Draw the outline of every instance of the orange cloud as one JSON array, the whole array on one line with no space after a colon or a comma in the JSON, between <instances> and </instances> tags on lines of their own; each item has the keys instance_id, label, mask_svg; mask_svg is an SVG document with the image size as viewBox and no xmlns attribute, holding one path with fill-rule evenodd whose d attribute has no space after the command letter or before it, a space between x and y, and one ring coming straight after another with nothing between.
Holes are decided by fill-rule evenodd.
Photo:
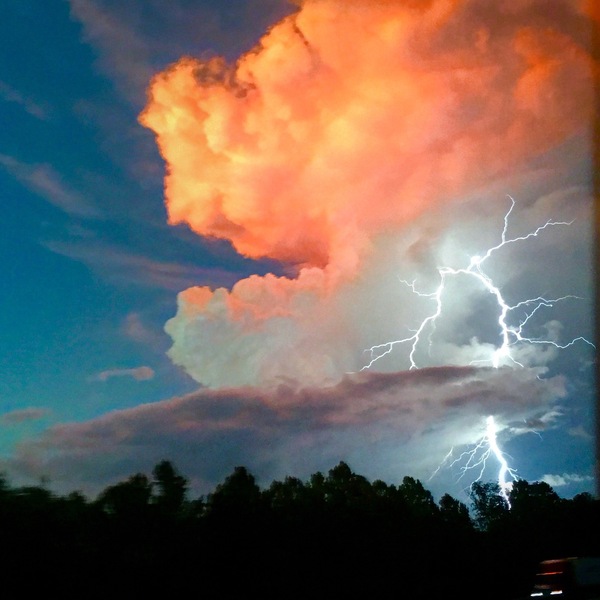
<instances>
[{"instance_id":1,"label":"orange cloud","mask_svg":"<svg viewBox=\"0 0 600 600\"><path fill-rule=\"evenodd\" d=\"M198 235L228 239L241 254L254 258L269 257L289 264L291 278L252 279L214 297L211 290L184 292L180 298L181 319L190 313L202 314L208 304L220 304L224 320L252 313L252 319L236 329L237 334L256 329L258 323L302 310L294 299L308 293L324 296L335 292L341 282L357 279L377 237L398 230L428 209L449 202L493 180L527 168L528 162L590 126L596 68L584 47L581 16L566 3L556 2L558 19L540 11L537 2L499 2L485 12L475 0L434 0L427 2L344 0L303 0L296 13L274 25L255 48L232 65L219 58L204 60L186 57L154 77L140 122L153 131L166 164L165 199L170 224L187 223ZM185 328L170 324L172 336Z\"/></svg>"}]
</instances>

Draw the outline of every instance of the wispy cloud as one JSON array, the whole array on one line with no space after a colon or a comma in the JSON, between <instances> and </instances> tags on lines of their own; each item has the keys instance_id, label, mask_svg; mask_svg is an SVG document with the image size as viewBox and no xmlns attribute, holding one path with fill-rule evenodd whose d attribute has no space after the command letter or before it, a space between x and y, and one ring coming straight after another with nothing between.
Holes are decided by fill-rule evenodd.
<instances>
[{"instance_id":1,"label":"wispy cloud","mask_svg":"<svg viewBox=\"0 0 600 600\"><path fill-rule=\"evenodd\" d=\"M71 0L71 14L84 25L84 39L100 50L100 59L99 64L102 70L112 75L122 94L131 101L138 103L143 96L143 92L152 76L153 72L148 60L148 46L136 32L114 14L103 8L97 3L90 0Z\"/></svg>"},{"instance_id":2,"label":"wispy cloud","mask_svg":"<svg viewBox=\"0 0 600 600\"><path fill-rule=\"evenodd\" d=\"M36 407L30 407L16 410L0 415L0 423L5 424L17 424L25 422L40 420L48 415L50 411L48 409Z\"/></svg>"},{"instance_id":3,"label":"wispy cloud","mask_svg":"<svg viewBox=\"0 0 600 600\"><path fill-rule=\"evenodd\" d=\"M568 434L574 437L578 437L586 440L590 440L594 439L594 435L589 432L588 428L587 428L580 424L580 425L568 429Z\"/></svg>"},{"instance_id":4,"label":"wispy cloud","mask_svg":"<svg viewBox=\"0 0 600 600\"><path fill-rule=\"evenodd\" d=\"M110 2L103 0L70 0L71 16L83 25L83 39L93 47L98 57L97 65L101 71L113 81L120 94L135 106L140 107L146 101L145 90L156 71L179 59L181 52L190 53L198 51L200 41L204 48L219 48L228 54L232 59L255 45L267 26L293 11L293 3L286 0L249 0L242 2L227 2L225 11L217 3L170 0L167 9L165 2L150 2L142 0L129 0L126 4Z\"/></svg>"},{"instance_id":5,"label":"wispy cloud","mask_svg":"<svg viewBox=\"0 0 600 600\"><path fill-rule=\"evenodd\" d=\"M6 83L0 80L0 98L6 102L15 103L21 106L29 114L40 120L48 120L48 115L47 110L40 105Z\"/></svg>"},{"instance_id":6,"label":"wispy cloud","mask_svg":"<svg viewBox=\"0 0 600 600\"><path fill-rule=\"evenodd\" d=\"M539 481L542 481L554 488L567 486L568 485L574 483L588 482L593 481L594 477L589 475L582 475L574 473L566 473L562 474L544 474Z\"/></svg>"},{"instance_id":7,"label":"wispy cloud","mask_svg":"<svg viewBox=\"0 0 600 600\"><path fill-rule=\"evenodd\" d=\"M133 252L126 248L85 239L69 242L54 240L45 242L45 246L54 252L82 262L105 278L121 285L139 285L177 292L190 286L199 285L230 286L238 279L238 275L220 268L200 267L173 262L156 260Z\"/></svg>"},{"instance_id":8,"label":"wispy cloud","mask_svg":"<svg viewBox=\"0 0 600 600\"><path fill-rule=\"evenodd\" d=\"M92 218L99 216L99 211L82 195L68 186L63 180L60 174L50 165L46 163L38 164L25 163L5 154L0 154L0 164L25 187L43 198L59 209L70 215L79 217Z\"/></svg>"},{"instance_id":9,"label":"wispy cloud","mask_svg":"<svg viewBox=\"0 0 600 600\"><path fill-rule=\"evenodd\" d=\"M116 377L130 377L138 381L143 381L153 379L155 374L153 369L147 366L139 366L141 367L118 369L113 369L105 370L91 377L90 380L103 381L103 382Z\"/></svg>"}]
</instances>

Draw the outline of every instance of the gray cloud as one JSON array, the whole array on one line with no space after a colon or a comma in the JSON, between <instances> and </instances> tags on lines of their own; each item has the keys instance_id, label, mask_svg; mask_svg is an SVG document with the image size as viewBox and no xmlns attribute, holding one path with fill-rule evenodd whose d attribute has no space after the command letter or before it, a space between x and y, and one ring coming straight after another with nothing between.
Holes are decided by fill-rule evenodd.
<instances>
[{"instance_id":1,"label":"gray cloud","mask_svg":"<svg viewBox=\"0 0 600 600\"><path fill-rule=\"evenodd\" d=\"M0 423L12 425L32 421L36 421L48 416L50 411L48 409L39 407L30 407L16 410L0 415Z\"/></svg>"},{"instance_id":2,"label":"gray cloud","mask_svg":"<svg viewBox=\"0 0 600 600\"><path fill-rule=\"evenodd\" d=\"M103 70L112 74L124 96L130 100L139 102L145 88L153 73L148 58L148 46L136 31L110 11L105 9L98 3L88 0L70 0L72 16L84 24L84 39L101 50L99 64Z\"/></svg>"},{"instance_id":3,"label":"gray cloud","mask_svg":"<svg viewBox=\"0 0 600 600\"><path fill-rule=\"evenodd\" d=\"M558 488L566 486L572 483L577 483L593 481L593 476L584 476L573 473L566 473L562 474L545 474L539 479L554 488Z\"/></svg>"},{"instance_id":4,"label":"gray cloud","mask_svg":"<svg viewBox=\"0 0 600 600\"><path fill-rule=\"evenodd\" d=\"M142 254L132 252L129 248L115 244L86 239L75 239L70 241L49 240L44 243L47 248L56 253L84 263L109 280L128 285L134 284L177 292L199 280L218 285L231 284L237 275L220 268L202 267L167 261L156 260Z\"/></svg>"},{"instance_id":5,"label":"gray cloud","mask_svg":"<svg viewBox=\"0 0 600 600\"><path fill-rule=\"evenodd\" d=\"M440 367L395 373L361 373L345 376L338 384L328 387L302 386L290 380L270 388L239 387L214 390L202 389L188 395L110 413L87 422L62 424L51 427L38 440L22 443L14 457L0 465L11 475L22 477L47 477L57 488L97 493L102 486L140 470L147 471L162 458L173 460L192 481L195 493L207 493L239 464L247 465L263 484L290 474L302 477L331 467L343 457L357 470L370 477L397 481L407 474L427 480L450 448L473 445L481 435L486 417L493 413L501 430L506 432L509 421L545 415L566 394L562 377L543 379L539 370L485 369L470 367ZM435 479L435 486L449 485L449 479Z\"/></svg>"},{"instance_id":6,"label":"gray cloud","mask_svg":"<svg viewBox=\"0 0 600 600\"><path fill-rule=\"evenodd\" d=\"M180 0L158 0L148 1L130 0L126 5L99 0L70 0L71 16L83 24L83 39L92 46L97 53L99 69L113 81L120 94L135 106L141 106L145 100L145 90L156 71L179 58L182 50L190 53L206 47L219 48L236 56L254 45L266 26L293 10L293 4L285 0L253 0L228 4L225 14L219 6L204 2L188 2Z\"/></svg>"},{"instance_id":7,"label":"gray cloud","mask_svg":"<svg viewBox=\"0 0 600 600\"><path fill-rule=\"evenodd\" d=\"M40 120L48 120L48 115L47 110L39 104L12 87L5 82L0 81L0 96L4 101L19 104L27 113Z\"/></svg>"}]
</instances>

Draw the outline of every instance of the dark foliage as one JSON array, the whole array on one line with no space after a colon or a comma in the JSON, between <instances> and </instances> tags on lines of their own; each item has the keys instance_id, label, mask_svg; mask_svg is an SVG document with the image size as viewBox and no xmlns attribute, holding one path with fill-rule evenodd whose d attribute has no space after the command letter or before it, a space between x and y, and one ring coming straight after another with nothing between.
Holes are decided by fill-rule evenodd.
<instances>
[{"instance_id":1,"label":"dark foliage","mask_svg":"<svg viewBox=\"0 0 600 600\"><path fill-rule=\"evenodd\" d=\"M177 597L192 593L205 598L257 595L263 598L286 598L309 594L311 598L377 596L417 599L449 597L517 600L528 596L536 564L543 559L580 555L600 555L600 501L585 493L568 500L560 498L546 483L515 482L507 503L494 482L473 484L470 508L447 494L437 503L419 480L406 476L399 486L365 479L342 461L326 474L316 472L306 482L290 476L262 490L246 467L238 466L210 495L190 500L188 482L167 459L154 467L151 478L141 472L107 488L93 501L76 492L59 497L42 486L14 488L0 475L0 530L2 542L3 597L112 598Z\"/></svg>"}]
</instances>

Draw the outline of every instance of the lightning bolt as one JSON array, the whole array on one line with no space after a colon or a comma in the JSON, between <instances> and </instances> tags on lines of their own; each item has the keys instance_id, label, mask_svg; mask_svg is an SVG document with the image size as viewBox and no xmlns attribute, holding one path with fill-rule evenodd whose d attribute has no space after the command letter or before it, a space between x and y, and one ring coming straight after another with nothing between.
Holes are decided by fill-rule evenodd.
<instances>
[{"instance_id":1,"label":"lightning bolt","mask_svg":"<svg viewBox=\"0 0 600 600\"><path fill-rule=\"evenodd\" d=\"M555 221L548 221L531 232L519 237L507 238L509 219L515 205L514 199L508 196L512 203L504 218L504 225L499 243L488 249L484 255L476 255L470 258L468 266L461 268L441 267L437 269L439 276L439 284L433 292L427 293L418 291L414 282L400 281L411 289L417 296L433 300L435 308L432 313L423 320L410 336L373 346L366 351L370 354L370 361L360 369L369 369L384 356L390 354L397 345L410 344L409 360L411 369L419 368L414 357L419 345L429 329L430 333L427 337L430 343L436 320L441 315L443 306L443 295L448 277L463 275L473 278L481 284L484 289L495 297L499 311L497 322L499 326L501 344L488 360L494 367L498 367L504 359L522 367L523 365L511 355L510 348L519 343L550 345L562 350L580 341L595 346L584 337L578 337L564 344L548 339L535 339L524 335L523 329L536 312L543 307L553 307L556 303L569 299L582 299L577 296L569 295L551 299L540 297L523 300L512 306L505 301L500 290L483 270L484 263L496 252L507 245L538 236L542 231L551 227L569 225L573 222ZM523 308L530 308L523 319L517 326L512 326L506 321L511 312ZM481 360L470 363L489 362Z\"/></svg>"},{"instance_id":2,"label":"lightning bolt","mask_svg":"<svg viewBox=\"0 0 600 600\"><path fill-rule=\"evenodd\" d=\"M508 238L509 220L515 206L515 200L509 195L511 205L504 217L504 223L499 242L481 255L472 256L464 268L438 267L439 283L433 292L421 292L416 287L416 282L401 281L417 296L433 301L433 309L409 336L373 346L367 350L371 359L360 370L369 369L379 360L393 351L395 347L407 344L410 348L408 358L411 370L418 368L415 356L419 346L425 339L431 345L437 319L442 314L444 293L448 278L462 275L473 278L495 299L498 309L499 344L489 359L474 361L470 363L489 362L495 369L505 362L524 367L511 353L511 349L518 344L547 345L560 349L565 349L579 342L595 347L593 343L583 337L578 337L562 344L550 339L535 339L525 335L524 328L537 311L544 307L551 308L557 303L569 299L579 299L578 296L568 295L551 299L540 297L526 299L511 305L505 300L499 288L482 268L492 255L510 244L526 241L553 227L570 225L573 221L548 221L525 235ZM463 463L461 477L472 469L479 469L478 482L492 456L499 464L498 481L500 493L510 508L509 493L513 481L517 480L516 471L509 466L497 442L498 428L493 416L487 416L485 433L471 449L464 452L452 462L451 466ZM510 314L518 309L525 310L525 316L516 326L509 323ZM453 448L443 460L430 479L452 458Z\"/></svg>"},{"instance_id":3,"label":"lightning bolt","mask_svg":"<svg viewBox=\"0 0 600 600\"><path fill-rule=\"evenodd\" d=\"M450 468L459 464L461 473L459 480L469 471L473 469L479 469L479 476L474 480L478 481L482 479L487 464L492 455L500 465L497 479L501 495L504 499L509 509L511 508L509 493L512 487L512 482L518 480L516 470L510 467L503 453L499 447L497 439L498 427L493 416L487 416L485 432L472 449L463 452L454 460L450 464ZM453 449L451 449L442 462L430 478L431 480L442 466L452 457Z\"/></svg>"}]
</instances>

